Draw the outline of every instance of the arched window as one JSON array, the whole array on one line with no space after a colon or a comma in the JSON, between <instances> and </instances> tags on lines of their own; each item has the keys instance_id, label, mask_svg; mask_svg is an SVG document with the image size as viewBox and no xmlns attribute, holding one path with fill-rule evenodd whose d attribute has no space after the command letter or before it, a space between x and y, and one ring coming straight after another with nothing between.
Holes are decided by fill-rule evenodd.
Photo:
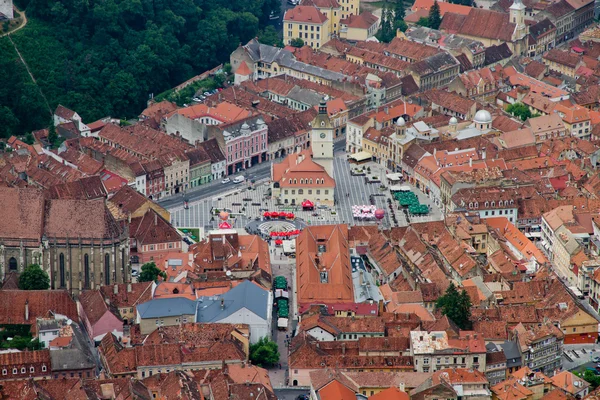
<instances>
[{"instance_id":1,"label":"arched window","mask_svg":"<svg viewBox=\"0 0 600 400\"><path fill-rule=\"evenodd\" d=\"M84 288L89 289L90 287L90 280L89 261L89 255L86 253L84 256Z\"/></svg>"},{"instance_id":2,"label":"arched window","mask_svg":"<svg viewBox=\"0 0 600 400\"><path fill-rule=\"evenodd\" d=\"M17 271L18 267L18 265L17 261L15 257L11 257L9 260L9 270L12 271Z\"/></svg>"},{"instance_id":3,"label":"arched window","mask_svg":"<svg viewBox=\"0 0 600 400\"><path fill-rule=\"evenodd\" d=\"M313 180L311 177L310 179L310 183L312 186L313 182Z\"/></svg>"},{"instance_id":4,"label":"arched window","mask_svg":"<svg viewBox=\"0 0 600 400\"><path fill-rule=\"evenodd\" d=\"M298 192L299 195L303 194L303 189L299 189Z\"/></svg>"},{"instance_id":5,"label":"arched window","mask_svg":"<svg viewBox=\"0 0 600 400\"><path fill-rule=\"evenodd\" d=\"M495 207L495 201L492 201L491 203L491 207Z\"/></svg>"},{"instance_id":6,"label":"arched window","mask_svg":"<svg viewBox=\"0 0 600 400\"><path fill-rule=\"evenodd\" d=\"M104 271L105 285L110 285L110 256L107 252L105 255Z\"/></svg>"},{"instance_id":7,"label":"arched window","mask_svg":"<svg viewBox=\"0 0 600 400\"><path fill-rule=\"evenodd\" d=\"M65 261L64 254L60 252L59 259L59 271L60 283L60 287L63 288L66 286L65 273Z\"/></svg>"}]
</instances>

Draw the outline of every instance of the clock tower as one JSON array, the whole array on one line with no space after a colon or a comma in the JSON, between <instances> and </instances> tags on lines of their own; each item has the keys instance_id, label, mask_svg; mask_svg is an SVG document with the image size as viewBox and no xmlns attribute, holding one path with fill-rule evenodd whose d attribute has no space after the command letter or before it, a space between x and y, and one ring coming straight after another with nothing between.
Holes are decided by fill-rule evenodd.
<instances>
[{"instance_id":1,"label":"clock tower","mask_svg":"<svg viewBox=\"0 0 600 400\"><path fill-rule=\"evenodd\" d=\"M322 99L318 107L318 114L312 122L311 141L311 146L313 157L313 161L322 166L330 177L334 178L333 169L333 161L334 157L333 150L333 127L327 112L326 100Z\"/></svg>"}]
</instances>

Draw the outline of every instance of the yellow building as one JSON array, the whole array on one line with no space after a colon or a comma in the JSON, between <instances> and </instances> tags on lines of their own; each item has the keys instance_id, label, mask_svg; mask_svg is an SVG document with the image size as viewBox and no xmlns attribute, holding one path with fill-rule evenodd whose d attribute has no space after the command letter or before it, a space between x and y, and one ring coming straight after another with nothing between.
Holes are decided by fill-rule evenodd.
<instances>
[{"instance_id":1,"label":"yellow building","mask_svg":"<svg viewBox=\"0 0 600 400\"><path fill-rule=\"evenodd\" d=\"M358 15L352 15L347 18L340 21L341 24L339 34L340 38L352 41L365 41L369 38L375 35L379 27L379 18L368 11L366 11Z\"/></svg>"},{"instance_id":2,"label":"yellow building","mask_svg":"<svg viewBox=\"0 0 600 400\"><path fill-rule=\"evenodd\" d=\"M319 11L316 7L310 6L298 6L285 12L283 24L283 38L286 45L291 44L292 40L298 38L302 39L304 43L314 49L318 49L331 38L331 34L330 21L326 15Z\"/></svg>"},{"instance_id":3,"label":"yellow building","mask_svg":"<svg viewBox=\"0 0 600 400\"><path fill-rule=\"evenodd\" d=\"M357 15L359 12L360 4L360 0L341 0L339 1L341 8L341 19L345 19L349 17L351 15Z\"/></svg>"},{"instance_id":4,"label":"yellow building","mask_svg":"<svg viewBox=\"0 0 600 400\"><path fill-rule=\"evenodd\" d=\"M338 34L340 27L340 21L342 18L342 8L337 0L305 0L300 4L303 6L312 6L318 9L321 13L325 15L329 21L329 32L331 35Z\"/></svg>"}]
</instances>

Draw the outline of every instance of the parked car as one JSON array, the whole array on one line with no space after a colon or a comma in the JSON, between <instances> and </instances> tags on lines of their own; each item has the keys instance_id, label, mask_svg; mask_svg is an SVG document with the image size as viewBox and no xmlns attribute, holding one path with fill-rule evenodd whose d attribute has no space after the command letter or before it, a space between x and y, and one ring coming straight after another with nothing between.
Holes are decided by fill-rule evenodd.
<instances>
[{"instance_id":1,"label":"parked car","mask_svg":"<svg viewBox=\"0 0 600 400\"><path fill-rule=\"evenodd\" d=\"M225 184L231 182L230 178L225 178L220 182L223 184Z\"/></svg>"},{"instance_id":2,"label":"parked car","mask_svg":"<svg viewBox=\"0 0 600 400\"><path fill-rule=\"evenodd\" d=\"M592 361L595 363L600 363L600 356L595 356L597 357L593 357Z\"/></svg>"},{"instance_id":3,"label":"parked car","mask_svg":"<svg viewBox=\"0 0 600 400\"><path fill-rule=\"evenodd\" d=\"M131 276L132 275L134 277L138 276L138 270L132 270Z\"/></svg>"},{"instance_id":4,"label":"parked car","mask_svg":"<svg viewBox=\"0 0 600 400\"><path fill-rule=\"evenodd\" d=\"M234 178L233 182L236 184L242 183L246 180L245 179L244 177L240 175L235 178Z\"/></svg>"},{"instance_id":5,"label":"parked car","mask_svg":"<svg viewBox=\"0 0 600 400\"><path fill-rule=\"evenodd\" d=\"M203 95L208 96L211 94L210 92L206 91L203 93Z\"/></svg>"}]
</instances>

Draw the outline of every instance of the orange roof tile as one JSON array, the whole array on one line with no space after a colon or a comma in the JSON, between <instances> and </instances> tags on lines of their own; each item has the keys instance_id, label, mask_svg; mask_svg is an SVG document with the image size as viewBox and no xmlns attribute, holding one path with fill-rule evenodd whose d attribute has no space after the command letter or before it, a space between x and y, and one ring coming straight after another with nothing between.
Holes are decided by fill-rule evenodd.
<instances>
[{"instance_id":1,"label":"orange roof tile","mask_svg":"<svg viewBox=\"0 0 600 400\"><path fill-rule=\"evenodd\" d=\"M319 396L321 400L355 400L356 398L355 392L351 390L336 380L333 381L321 389L319 391Z\"/></svg>"},{"instance_id":2,"label":"orange roof tile","mask_svg":"<svg viewBox=\"0 0 600 400\"><path fill-rule=\"evenodd\" d=\"M287 10L284 17L284 21L297 22L307 23L314 24L321 24L329 19L315 7L309 6L297 6L293 8L288 10Z\"/></svg>"},{"instance_id":3,"label":"orange roof tile","mask_svg":"<svg viewBox=\"0 0 600 400\"><path fill-rule=\"evenodd\" d=\"M242 61L235 73L239 75L247 76L251 74L251 71L245 61Z\"/></svg>"}]
</instances>

